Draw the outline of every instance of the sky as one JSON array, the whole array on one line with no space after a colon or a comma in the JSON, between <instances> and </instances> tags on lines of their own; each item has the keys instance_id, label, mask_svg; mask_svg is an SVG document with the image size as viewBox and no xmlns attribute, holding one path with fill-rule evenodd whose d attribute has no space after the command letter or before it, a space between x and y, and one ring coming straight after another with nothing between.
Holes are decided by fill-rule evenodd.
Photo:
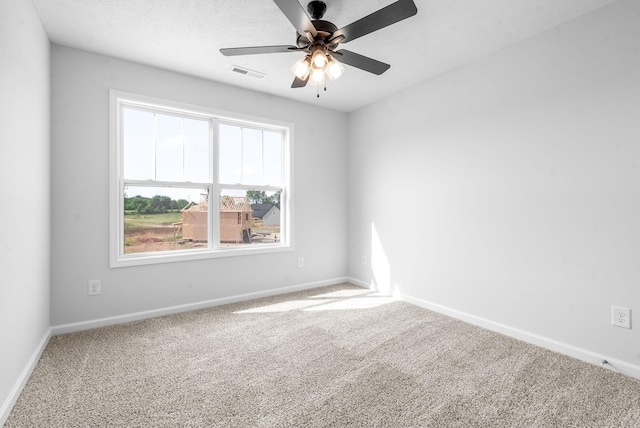
<instances>
[{"instance_id":1,"label":"sky","mask_svg":"<svg viewBox=\"0 0 640 428\"><path fill-rule=\"evenodd\" d=\"M123 115L124 178L131 180L154 180L184 183L209 183L217 173L222 184L268 185L279 186L283 184L283 132L268 131L222 123L218 125L219 161L217 165L211 165L210 126L214 126L209 120L156 113L147 110L130 107L124 107ZM138 187L131 186L125 190L127 196L147 196L162 195L177 199L199 202L207 191L202 187L186 187L162 188L150 186ZM237 195L245 192L224 191L224 194Z\"/></svg>"}]
</instances>

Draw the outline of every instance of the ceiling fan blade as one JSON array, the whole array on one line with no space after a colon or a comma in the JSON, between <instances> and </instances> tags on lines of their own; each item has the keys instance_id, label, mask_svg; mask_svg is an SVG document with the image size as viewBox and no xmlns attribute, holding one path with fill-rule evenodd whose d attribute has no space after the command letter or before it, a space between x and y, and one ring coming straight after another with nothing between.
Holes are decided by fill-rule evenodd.
<instances>
[{"instance_id":1,"label":"ceiling fan blade","mask_svg":"<svg viewBox=\"0 0 640 428\"><path fill-rule=\"evenodd\" d=\"M306 86L307 82L308 82L308 78L303 80L304 79L300 79L296 76L291 86L291 88L300 88Z\"/></svg>"},{"instance_id":2,"label":"ceiling fan blade","mask_svg":"<svg viewBox=\"0 0 640 428\"><path fill-rule=\"evenodd\" d=\"M343 63L363 70L374 74L379 75L390 69L390 65L365 56L343 49L335 52L338 60Z\"/></svg>"},{"instance_id":3,"label":"ceiling fan blade","mask_svg":"<svg viewBox=\"0 0 640 428\"><path fill-rule=\"evenodd\" d=\"M299 50L296 46L286 45L280 45L276 46L270 46L250 47L228 48L224 48L220 49L221 53L226 56L248 55L257 54L277 53L286 52L295 52Z\"/></svg>"},{"instance_id":4,"label":"ceiling fan blade","mask_svg":"<svg viewBox=\"0 0 640 428\"><path fill-rule=\"evenodd\" d=\"M345 43L383 28L413 16L417 13L417 8L413 0L399 0L336 31L333 35L334 38L341 35L345 37L340 43Z\"/></svg>"},{"instance_id":5,"label":"ceiling fan blade","mask_svg":"<svg viewBox=\"0 0 640 428\"><path fill-rule=\"evenodd\" d=\"M300 35L305 35L308 31L314 38L317 36L317 32L313 24L304 10L297 0L274 0L274 2L291 23Z\"/></svg>"}]
</instances>

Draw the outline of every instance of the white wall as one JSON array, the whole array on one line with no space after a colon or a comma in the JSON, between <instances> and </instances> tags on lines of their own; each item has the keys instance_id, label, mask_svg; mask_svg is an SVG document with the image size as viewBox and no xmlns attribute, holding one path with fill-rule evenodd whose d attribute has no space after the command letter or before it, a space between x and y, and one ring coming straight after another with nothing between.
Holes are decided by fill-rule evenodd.
<instances>
[{"instance_id":1,"label":"white wall","mask_svg":"<svg viewBox=\"0 0 640 428\"><path fill-rule=\"evenodd\" d=\"M640 76L640 1L623 0L350 114L349 183L349 275L365 282L372 281L383 289L394 288L402 294L567 345L620 360L637 368L640 363ZM633 331L611 326L611 304L633 308L636 322ZM368 256L368 266L361 265L362 255Z\"/></svg>"},{"instance_id":2,"label":"white wall","mask_svg":"<svg viewBox=\"0 0 640 428\"><path fill-rule=\"evenodd\" d=\"M48 334L49 320L50 187L49 136L49 65L50 45L31 0L0 1L0 199L2 203L0 216L0 426L7 415L13 394L28 370L28 364Z\"/></svg>"},{"instance_id":3,"label":"white wall","mask_svg":"<svg viewBox=\"0 0 640 428\"><path fill-rule=\"evenodd\" d=\"M54 45L52 49L52 252L52 326L56 326L146 311L280 288L309 284L344 277L346 273L346 118L345 114L108 57ZM292 123L295 127L294 143L295 251L291 252L113 269L109 269L108 188L108 113L110 89L124 91ZM101 279L102 295L87 297L86 284L89 279ZM298 256L305 256L305 267L297 268ZM330 133L324 130L324 123L331 123Z\"/></svg>"}]
</instances>

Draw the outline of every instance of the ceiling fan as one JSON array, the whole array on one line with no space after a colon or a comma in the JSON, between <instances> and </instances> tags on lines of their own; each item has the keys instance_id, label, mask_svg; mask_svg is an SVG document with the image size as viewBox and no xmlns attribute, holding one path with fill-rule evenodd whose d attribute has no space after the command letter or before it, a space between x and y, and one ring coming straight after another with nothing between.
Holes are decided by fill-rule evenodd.
<instances>
[{"instance_id":1,"label":"ceiling fan","mask_svg":"<svg viewBox=\"0 0 640 428\"><path fill-rule=\"evenodd\" d=\"M381 74L390 68L390 65L345 49L336 50L339 44L348 42L413 16L417 13L417 8L413 0L399 0L348 25L339 29L332 23L322 19L326 10L326 4L322 1L314 0L309 2L307 7L311 20L297 0L274 0L274 2L296 29L296 45L285 45L227 48L219 49L224 56L246 55L291 52L305 52L305 57L295 63L292 69L295 75L291 88L298 88L306 86L308 82L315 85L326 85L326 78L336 80L344 71L343 63L377 75Z\"/></svg>"}]
</instances>

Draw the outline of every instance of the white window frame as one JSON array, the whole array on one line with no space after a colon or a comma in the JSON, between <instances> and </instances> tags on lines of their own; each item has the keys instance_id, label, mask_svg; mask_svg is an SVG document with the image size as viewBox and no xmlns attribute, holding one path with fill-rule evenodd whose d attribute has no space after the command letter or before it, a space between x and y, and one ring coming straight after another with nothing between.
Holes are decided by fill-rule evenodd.
<instances>
[{"instance_id":1,"label":"white window frame","mask_svg":"<svg viewBox=\"0 0 640 428\"><path fill-rule=\"evenodd\" d=\"M242 256L287 251L293 251L293 124L231 113L209 108L114 90L110 90L110 189L109 194L110 240L110 268L236 256ZM122 144L122 110L123 106L145 109L193 117L210 121L210 169L212 173L209 182L203 183L180 182L179 187L205 189L209 191L210 207L219 206L220 189L245 189L271 191L282 188L280 204L282 232L278 243L227 247L215 247L219 244L220 218L218 209L209 209L209 230L208 249L164 251L143 253L124 254L124 152ZM283 161L283 186L263 186L236 184L220 184L218 174L218 124L228 124L265 130L282 132L284 156ZM170 187L174 182L135 180L126 180L127 185Z\"/></svg>"}]
</instances>

